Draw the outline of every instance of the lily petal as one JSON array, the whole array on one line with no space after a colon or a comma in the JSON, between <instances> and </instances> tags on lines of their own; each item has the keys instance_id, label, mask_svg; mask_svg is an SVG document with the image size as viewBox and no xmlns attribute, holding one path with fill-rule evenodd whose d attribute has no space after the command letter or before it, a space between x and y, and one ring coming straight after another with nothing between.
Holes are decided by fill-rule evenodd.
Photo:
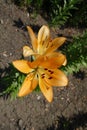
<instances>
[{"instance_id":1,"label":"lily petal","mask_svg":"<svg viewBox=\"0 0 87 130\"><path fill-rule=\"evenodd\" d=\"M40 29L38 33L38 51L39 53L43 53L44 49L43 46L46 46L43 44L47 44L48 40L49 42L50 36L50 31L48 27L44 25L40 28Z\"/></svg>"},{"instance_id":2,"label":"lily petal","mask_svg":"<svg viewBox=\"0 0 87 130\"><path fill-rule=\"evenodd\" d=\"M49 71L44 73L47 74L45 77L46 82L51 85L54 86L62 87L67 86L68 82L68 80L66 76L62 71L58 69L53 69L55 70L51 69L53 70L47 70ZM48 74L48 72L49 72L49 73Z\"/></svg>"},{"instance_id":3,"label":"lily petal","mask_svg":"<svg viewBox=\"0 0 87 130\"><path fill-rule=\"evenodd\" d=\"M67 62L67 60L66 58L63 64L63 66L66 66Z\"/></svg>"},{"instance_id":4,"label":"lily petal","mask_svg":"<svg viewBox=\"0 0 87 130\"><path fill-rule=\"evenodd\" d=\"M29 46L24 46L23 49L23 55L24 57L28 57L28 56L36 54Z\"/></svg>"},{"instance_id":5,"label":"lily petal","mask_svg":"<svg viewBox=\"0 0 87 130\"><path fill-rule=\"evenodd\" d=\"M36 87L38 83L38 81L35 77L34 79L34 73L32 73L28 75L25 79L23 83L21 88L20 89L20 90L18 94L19 97L24 96L25 96L33 91Z\"/></svg>"},{"instance_id":6,"label":"lily petal","mask_svg":"<svg viewBox=\"0 0 87 130\"><path fill-rule=\"evenodd\" d=\"M41 66L39 65L43 62L44 58L43 56L39 56L37 59L32 62L30 63L32 64L30 64L32 68L37 68L39 66Z\"/></svg>"},{"instance_id":7,"label":"lily petal","mask_svg":"<svg viewBox=\"0 0 87 130\"><path fill-rule=\"evenodd\" d=\"M66 59L65 55L61 54L61 53L54 53L52 56L45 57L45 59L43 60L43 62L40 63L41 66L45 68L50 68L50 69L58 68L61 67L64 63ZM46 60L45 60L46 59Z\"/></svg>"},{"instance_id":8,"label":"lily petal","mask_svg":"<svg viewBox=\"0 0 87 130\"><path fill-rule=\"evenodd\" d=\"M39 85L42 92L46 99L50 102L52 102L53 98L53 92L52 87L48 84L40 77L39 78Z\"/></svg>"},{"instance_id":9,"label":"lily petal","mask_svg":"<svg viewBox=\"0 0 87 130\"><path fill-rule=\"evenodd\" d=\"M61 37L53 39L51 43L50 42L50 47L46 50L45 55L47 55L47 54L52 52L56 50L58 48L65 42L66 38L64 37Z\"/></svg>"},{"instance_id":10,"label":"lily petal","mask_svg":"<svg viewBox=\"0 0 87 130\"><path fill-rule=\"evenodd\" d=\"M33 49L36 53L37 50L37 39L34 32L33 31L30 26L27 26L28 32L30 36Z\"/></svg>"},{"instance_id":11,"label":"lily petal","mask_svg":"<svg viewBox=\"0 0 87 130\"><path fill-rule=\"evenodd\" d=\"M34 69L30 68L29 63L30 65L30 62L25 60L17 60L12 62L15 68L19 70L21 72L27 74L30 72L32 72L32 70Z\"/></svg>"}]
</instances>

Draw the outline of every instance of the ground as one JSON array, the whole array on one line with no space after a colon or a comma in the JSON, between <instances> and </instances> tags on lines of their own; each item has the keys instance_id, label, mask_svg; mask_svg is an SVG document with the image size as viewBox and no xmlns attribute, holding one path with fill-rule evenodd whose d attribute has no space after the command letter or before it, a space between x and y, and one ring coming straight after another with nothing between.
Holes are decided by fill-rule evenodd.
<instances>
[{"instance_id":1,"label":"ground","mask_svg":"<svg viewBox=\"0 0 87 130\"><path fill-rule=\"evenodd\" d=\"M48 103L45 99L41 92L34 92L27 96L23 98L18 98L14 100L11 101L9 96L7 99L0 97L0 130L87 130L87 71L84 69L77 74L71 75L68 76L69 80L69 82L68 86L62 89L54 87L54 99L52 103ZM5 0L0 0L0 64L1 70L8 66L8 63L12 62L12 60L18 59L21 57L23 45L28 44L30 45L30 40L26 29L26 25L30 25L34 30L37 33L39 29L43 24L47 25L47 23L39 14L36 19L31 17L29 13L25 9L21 9L15 5L10 2L6 2ZM73 28L65 28L61 29L55 28L51 28L51 35L53 38L60 35L65 36L70 40L71 40L72 36L83 32L85 30Z\"/></svg>"}]
</instances>

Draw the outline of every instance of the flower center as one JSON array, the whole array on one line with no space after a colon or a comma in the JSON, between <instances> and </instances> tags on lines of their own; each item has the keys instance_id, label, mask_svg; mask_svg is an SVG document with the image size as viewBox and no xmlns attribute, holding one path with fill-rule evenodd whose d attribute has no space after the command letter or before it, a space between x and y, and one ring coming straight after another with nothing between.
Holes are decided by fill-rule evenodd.
<instances>
[{"instance_id":1,"label":"flower center","mask_svg":"<svg viewBox=\"0 0 87 130\"><path fill-rule=\"evenodd\" d=\"M42 79L46 79L45 78L50 80L54 77L51 75L55 72L54 71L47 68L41 68L43 69L40 68L37 70Z\"/></svg>"}]
</instances>

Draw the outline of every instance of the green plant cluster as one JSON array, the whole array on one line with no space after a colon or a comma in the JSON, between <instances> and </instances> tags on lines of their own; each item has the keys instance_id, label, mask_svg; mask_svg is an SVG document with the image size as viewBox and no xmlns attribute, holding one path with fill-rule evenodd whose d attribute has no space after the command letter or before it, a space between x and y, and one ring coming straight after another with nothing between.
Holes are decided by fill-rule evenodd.
<instances>
[{"instance_id":1,"label":"green plant cluster","mask_svg":"<svg viewBox=\"0 0 87 130\"><path fill-rule=\"evenodd\" d=\"M73 38L73 42L71 43L67 43L69 44L65 46L62 50L65 54L67 58L68 63L66 67L62 68L66 73L67 74L72 74L73 72L77 72L82 68L87 68L87 32L86 30L82 36L75 37Z\"/></svg>"},{"instance_id":2,"label":"green plant cluster","mask_svg":"<svg viewBox=\"0 0 87 130\"><path fill-rule=\"evenodd\" d=\"M9 67L5 69L5 73L3 77L0 78L0 87L3 88L1 93L0 91L0 96L5 95L10 95L11 97L11 99L13 99L17 97L17 92L18 94L19 89L21 86L24 80L25 76L25 75L21 73L14 68L12 64L9 64Z\"/></svg>"},{"instance_id":3,"label":"green plant cluster","mask_svg":"<svg viewBox=\"0 0 87 130\"><path fill-rule=\"evenodd\" d=\"M87 27L87 1L84 1L84 0L80 2L77 6L78 9L76 11L72 12L72 17L70 17L68 22L69 22L71 26L76 26L81 28L82 27ZM72 18L73 18L73 19L72 20Z\"/></svg>"},{"instance_id":4,"label":"green plant cluster","mask_svg":"<svg viewBox=\"0 0 87 130\"><path fill-rule=\"evenodd\" d=\"M50 0L50 2L51 8L49 8L49 12L50 20L51 21L50 24L52 25L56 25L60 27L60 26L65 24L69 18L71 16L72 16L71 10L72 11L77 9L76 3L77 4L79 2L81 2L81 0L61 0L63 1L59 0L51 0L53 1Z\"/></svg>"}]
</instances>

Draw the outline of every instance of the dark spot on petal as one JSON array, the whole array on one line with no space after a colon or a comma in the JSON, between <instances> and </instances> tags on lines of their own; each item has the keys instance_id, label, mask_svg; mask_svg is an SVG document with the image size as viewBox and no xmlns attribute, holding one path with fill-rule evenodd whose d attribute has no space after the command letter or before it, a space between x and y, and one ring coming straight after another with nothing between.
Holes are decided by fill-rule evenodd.
<instances>
[{"instance_id":1,"label":"dark spot on petal","mask_svg":"<svg viewBox=\"0 0 87 130\"><path fill-rule=\"evenodd\" d=\"M42 76L46 75L44 74L43 72Z\"/></svg>"},{"instance_id":2,"label":"dark spot on petal","mask_svg":"<svg viewBox=\"0 0 87 130\"><path fill-rule=\"evenodd\" d=\"M50 74L53 74L55 72L51 71Z\"/></svg>"},{"instance_id":3,"label":"dark spot on petal","mask_svg":"<svg viewBox=\"0 0 87 130\"><path fill-rule=\"evenodd\" d=\"M42 44L43 45L45 41L43 41Z\"/></svg>"},{"instance_id":4,"label":"dark spot on petal","mask_svg":"<svg viewBox=\"0 0 87 130\"><path fill-rule=\"evenodd\" d=\"M49 74L51 74L55 73L51 70L49 70L47 71L51 73Z\"/></svg>"},{"instance_id":5,"label":"dark spot on petal","mask_svg":"<svg viewBox=\"0 0 87 130\"><path fill-rule=\"evenodd\" d=\"M44 68L44 70L49 70L46 68Z\"/></svg>"},{"instance_id":6,"label":"dark spot on petal","mask_svg":"<svg viewBox=\"0 0 87 130\"><path fill-rule=\"evenodd\" d=\"M45 76L41 76L41 78L45 78Z\"/></svg>"},{"instance_id":7,"label":"dark spot on petal","mask_svg":"<svg viewBox=\"0 0 87 130\"><path fill-rule=\"evenodd\" d=\"M53 44L49 47L53 47L54 45Z\"/></svg>"},{"instance_id":8,"label":"dark spot on petal","mask_svg":"<svg viewBox=\"0 0 87 130\"><path fill-rule=\"evenodd\" d=\"M46 87L47 91L49 88L47 85Z\"/></svg>"},{"instance_id":9,"label":"dark spot on petal","mask_svg":"<svg viewBox=\"0 0 87 130\"><path fill-rule=\"evenodd\" d=\"M52 79L52 77L47 78L50 79Z\"/></svg>"},{"instance_id":10,"label":"dark spot on petal","mask_svg":"<svg viewBox=\"0 0 87 130\"><path fill-rule=\"evenodd\" d=\"M45 78L45 74L43 73L41 76L41 78Z\"/></svg>"},{"instance_id":11,"label":"dark spot on petal","mask_svg":"<svg viewBox=\"0 0 87 130\"><path fill-rule=\"evenodd\" d=\"M52 39L50 39L50 42L52 42Z\"/></svg>"}]
</instances>

